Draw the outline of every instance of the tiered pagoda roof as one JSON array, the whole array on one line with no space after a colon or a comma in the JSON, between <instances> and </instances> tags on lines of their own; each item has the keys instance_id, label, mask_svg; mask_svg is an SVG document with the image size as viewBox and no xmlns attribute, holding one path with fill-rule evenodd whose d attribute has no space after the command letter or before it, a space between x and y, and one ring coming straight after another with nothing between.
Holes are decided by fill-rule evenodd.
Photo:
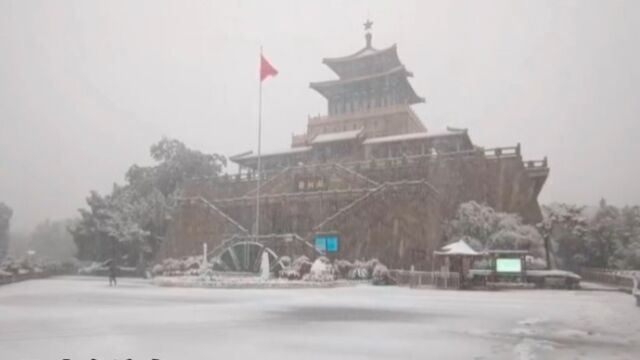
<instances>
[{"instance_id":1,"label":"tiered pagoda roof","mask_svg":"<svg viewBox=\"0 0 640 360\"><path fill-rule=\"evenodd\" d=\"M370 74L366 74L362 76L322 82L314 82L310 83L310 87L329 99L335 96L338 96L344 93L348 87L360 87L375 88L384 86L391 79L395 80L404 92L407 99L407 104L412 104L424 102L424 98L418 96L406 78L414 76L402 65L399 66L383 72Z\"/></svg>"},{"instance_id":2,"label":"tiered pagoda roof","mask_svg":"<svg viewBox=\"0 0 640 360\"><path fill-rule=\"evenodd\" d=\"M379 65L379 69L370 69L376 72L384 72L390 68L397 67L402 65L397 54L397 48L396 44L384 49L378 50L372 47L369 42L365 47L353 54L348 56L333 58L324 58L323 63L333 70L339 77L344 78L355 76L357 76L357 69L354 69L354 61L359 62L367 62Z\"/></svg>"},{"instance_id":3,"label":"tiered pagoda roof","mask_svg":"<svg viewBox=\"0 0 640 360\"><path fill-rule=\"evenodd\" d=\"M310 83L310 87L318 92L331 102L353 102L353 94L361 94L357 101L364 101L375 104L375 107L397 104L412 104L424 102L424 98L417 95L407 78L414 75L400 62L397 52L397 46L395 45L379 50L373 47L371 42L372 38L371 33L366 33L366 46L352 55L334 58L326 58L322 61L337 74L340 79L328 81ZM332 111L339 113L343 111Z\"/></svg>"}]
</instances>

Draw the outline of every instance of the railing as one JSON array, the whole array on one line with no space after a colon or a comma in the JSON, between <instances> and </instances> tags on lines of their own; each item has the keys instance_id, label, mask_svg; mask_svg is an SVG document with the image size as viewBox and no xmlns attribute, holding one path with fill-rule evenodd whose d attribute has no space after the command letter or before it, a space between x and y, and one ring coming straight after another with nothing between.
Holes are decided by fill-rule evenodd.
<instances>
[{"instance_id":1,"label":"railing","mask_svg":"<svg viewBox=\"0 0 640 360\"><path fill-rule=\"evenodd\" d=\"M301 134L292 134L292 139L291 144L292 142L292 147L295 146L305 145L307 141L307 134L305 133Z\"/></svg>"},{"instance_id":2,"label":"railing","mask_svg":"<svg viewBox=\"0 0 640 360\"><path fill-rule=\"evenodd\" d=\"M348 197L359 196L370 191L364 187L363 189L328 190L320 191L313 191L295 192L272 194L261 194L260 198L265 201L274 200L312 197L316 196L331 197L345 196ZM247 202L255 202L256 200L255 195L251 196L245 196L230 198L226 198L213 200L214 203L222 205L225 204Z\"/></svg>"},{"instance_id":3,"label":"railing","mask_svg":"<svg viewBox=\"0 0 640 360\"><path fill-rule=\"evenodd\" d=\"M479 154L476 150L465 150L446 153L440 153L435 155L429 154L410 155L394 157L380 158L374 158L366 160L352 161L340 163L341 165L356 171L366 169L374 169L379 168L404 166L412 164L418 164L422 162L439 159L450 159L461 156L470 156Z\"/></svg>"},{"instance_id":4,"label":"railing","mask_svg":"<svg viewBox=\"0 0 640 360\"><path fill-rule=\"evenodd\" d=\"M497 158L507 156L521 156L521 148L519 142L516 146L510 147L500 147L494 148L484 149L485 156L490 157L495 157Z\"/></svg>"},{"instance_id":5,"label":"railing","mask_svg":"<svg viewBox=\"0 0 640 360\"><path fill-rule=\"evenodd\" d=\"M378 168L391 168L423 163L427 161L457 159L461 157L475 156L482 154L488 158L494 158L520 156L520 144L516 146L476 150L465 150L434 154L425 154L409 155L381 158L373 158L365 160L339 162L335 162L345 167L356 171L365 170L370 170ZM197 178L192 180L207 180L227 182L255 181L256 175L251 172L244 172L235 174L226 174L214 177L206 178ZM309 169L327 167L331 167L335 163L319 163L291 166L288 168L296 169L305 168ZM264 181L269 179L282 171L282 167L277 169L263 170L260 178ZM530 168L542 168L547 166L546 157L545 159L526 162L525 166L533 166Z\"/></svg>"},{"instance_id":6,"label":"railing","mask_svg":"<svg viewBox=\"0 0 640 360\"><path fill-rule=\"evenodd\" d=\"M250 181L254 181L258 178L256 174L252 172L241 172L237 173L227 173L216 176L204 177L195 177L190 180L196 181L210 181L229 182ZM268 179L278 173L281 169L276 170L263 170L261 173L261 178L263 181Z\"/></svg>"},{"instance_id":7,"label":"railing","mask_svg":"<svg viewBox=\"0 0 640 360\"><path fill-rule=\"evenodd\" d=\"M443 288L460 289L460 277L459 273L451 272L431 272L421 271L399 270L390 270L390 276L395 280L398 285L406 285L410 287L430 286L434 287Z\"/></svg>"},{"instance_id":8,"label":"railing","mask_svg":"<svg viewBox=\"0 0 640 360\"><path fill-rule=\"evenodd\" d=\"M547 158L545 157L544 159L540 160L533 160L525 161L524 163L526 168L529 169L547 168L548 166Z\"/></svg>"},{"instance_id":9,"label":"railing","mask_svg":"<svg viewBox=\"0 0 640 360\"><path fill-rule=\"evenodd\" d=\"M600 283L619 288L621 290L628 292L632 292L635 286L637 288L637 279L640 278L640 271L627 271L608 269L581 268L580 274L584 280Z\"/></svg>"},{"instance_id":10,"label":"railing","mask_svg":"<svg viewBox=\"0 0 640 360\"><path fill-rule=\"evenodd\" d=\"M331 115L308 116L308 123L311 125L315 125L339 121L373 115L383 115L393 113L400 111L408 111L415 117L417 117L410 105L403 104L389 106L360 109L356 111Z\"/></svg>"}]
</instances>

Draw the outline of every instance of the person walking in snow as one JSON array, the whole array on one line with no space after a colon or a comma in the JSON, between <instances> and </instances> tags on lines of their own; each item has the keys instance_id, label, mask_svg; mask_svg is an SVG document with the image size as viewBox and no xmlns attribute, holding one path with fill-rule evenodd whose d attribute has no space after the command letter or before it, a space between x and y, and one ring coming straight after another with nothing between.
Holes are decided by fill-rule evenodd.
<instances>
[{"instance_id":1,"label":"person walking in snow","mask_svg":"<svg viewBox=\"0 0 640 360\"><path fill-rule=\"evenodd\" d=\"M114 259L110 259L108 266L109 272L109 286L117 286L117 279L116 279L118 268L116 263Z\"/></svg>"}]
</instances>

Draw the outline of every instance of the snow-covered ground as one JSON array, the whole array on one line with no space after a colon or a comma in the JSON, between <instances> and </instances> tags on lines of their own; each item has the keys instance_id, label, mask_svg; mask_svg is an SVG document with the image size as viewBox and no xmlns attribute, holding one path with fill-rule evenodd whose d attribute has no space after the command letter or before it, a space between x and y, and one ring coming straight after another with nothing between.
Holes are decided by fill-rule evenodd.
<instances>
[{"instance_id":1,"label":"snow-covered ground","mask_svg":"<svg viewBox=\"0 0 640 360\"><path fill-rule=\"evenodd\" d=\"M478 291L468 292L382 287L364 285L326 289L212 289L156 287L143 280L122 279L118 288L108 288L106 279L74 277L29 281L0 287L0 359L77 360L103 359L164 360L209 359L511 359L637 359L640 352L640 312L631 296L616 292L531 290L491 292Z\"/></svg>"}]
</instances>

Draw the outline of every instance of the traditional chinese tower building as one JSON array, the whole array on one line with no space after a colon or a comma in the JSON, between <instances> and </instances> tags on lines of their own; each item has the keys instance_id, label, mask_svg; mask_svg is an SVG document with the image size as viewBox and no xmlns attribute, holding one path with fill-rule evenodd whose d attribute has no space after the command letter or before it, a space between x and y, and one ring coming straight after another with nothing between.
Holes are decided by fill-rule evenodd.
<instances>
[{"instance_id":1,"label":"traditional chinese tower building","mask_svg":"<svg viewBox=\"0 0 640 360\"><path fill-rule=\"evenodd\" d=\"M425 127L411 110L410 105L424 102L424 99L418 96L407 79L413 75L399 60L396 45L380 50L375 49L372 45L372 33L366 32L366 46L352 55L336 58L326 58L322 61L339 76L338 80L311 83L310 87L315 90L327 99L327 117L313 119L309 122L307 135L311 138L319 134L352 129L362 129L367 137L383 136L414 132L426 131Z\"/></svg>"},{"instance_id":2,"label":"traditional chinese tower building","mask_svg":"<svg viewBox=\"0 0 640 360\"><path fill-rule=\"evenodd\" d=\"M511 147L488 149L473 144L466 129L449 128L438 132L429 132L410 106L424 102L408 80L412 75L400 61L395 45L382 49L373 48L370 22L366 22L365 47L351 55L323 60L339 79L313 83L309 86L327 99L327 115L308 118L307 133L293 136L291 148L262 154L262 186L260 194L260 227L263 237L250 239L255 221L257 156L251 152L230 157L239 167L239 173L211 179L194 179L183 186L183 200L171 225L161 255L174 257L200 253L202 243L207 243L220 267L232 270L255 270L256 262L237 260L252 257L268 248L274 257L304 253L316 234L330 233L339 235L340 245L335 257L351 260L376 257L391 267L430 268L430 253L444 243L444 225L453 215L460 204L471 200L487 204L499 211L518 213L529 224L538 221L541 215L537 199L549 173L546 160L523 161L519 144ZM258 248L235 247L240 242L251 243Z\"/></svg>"}]
</instances>

